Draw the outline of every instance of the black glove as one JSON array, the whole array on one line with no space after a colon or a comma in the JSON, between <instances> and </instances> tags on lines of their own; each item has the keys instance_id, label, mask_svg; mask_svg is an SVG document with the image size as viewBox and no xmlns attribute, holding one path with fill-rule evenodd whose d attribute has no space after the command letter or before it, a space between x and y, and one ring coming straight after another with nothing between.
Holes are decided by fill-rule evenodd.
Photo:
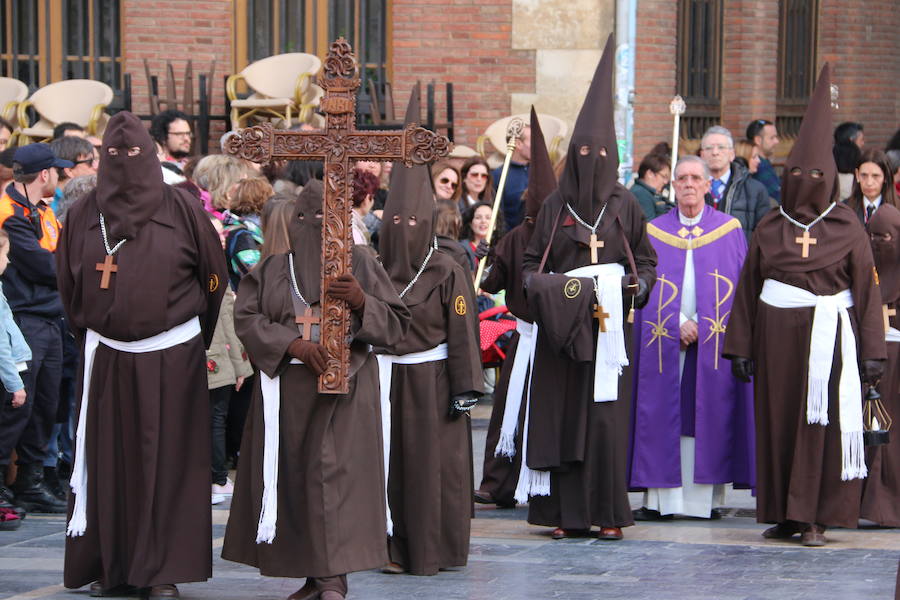
<instances>
[{"instance_id":1,"label":"black glove","mask_svg":"<svg viewBox=\"0 0 900 600\"><path fill-rule=\"evenodd\" d=\"M449 414L450 418L458 418L461 414L469 412L478 402L479 396L472 392L461 394L451 398L449 406Z\"/></svg>"},{"instance_id":2,"label":"black glove","mask_svg":"<svg viewBox=\"0 0 900 600\"><path fill-rule=\"evenodd\" d=\"M647 283L642 279L631 274L622 277L622 281L623 295L628 296L634 296L634 301L636 306L640 307L646 302L649 291Z\"/></svg>"},{"instance_id":3,"label":"black glove","mask_svg":"<svg viewBox=\"0 0 900 600\"><path fill-rule=\"evenodd\" d=\"M365 295L357 279L352 274L346 273L329 282L327 290L328 295L347 302L350 309L357 312L363 309L365 302Z\"/></svg>"},{"instance_id":4,"label":"black glove","mask_svg":"<svg viewBox=\"0 0 900 600\"><path fill-rule=\"evenodd\" d=\"M320 375L326 370L328 355L326 349L320 344L297 338L288 346L288 354L293 357L296 358L312 369L316 375Z\"/></svg>"},{"instance_id":5,"label":"black glove","mask_svg":"<svg viewBox=\"0 0 900 600\"><path fill-rule=\"evenodd\" d=\"M489 255L490 248L483 238L477 245L474 251L474 253L478 261Z\"/></svg>"},{"instance_id":6,"label":"black glove","mask_svg":"<svg viewBox=\"0 0 900 600\"><path fill-rule=\"evenodd\" d=\"M745 382L750 382L751 378L754 374L755 370L755 365L753 360L745 357L735 357L731 359L731 368L733 376L738 379Z\"/></svg>"},{"instance_id":7,"label":"black glove","mask_svg":"<svg viewBox=\"0 0 900 600\"><path fill-rule=\"evenodd\" d=\"M884 373L884 361L867 359L862 361L862 373L861 373L863 382L868 384L871 386L875 386L880 380Z\"/></svg>"}]
</instances>

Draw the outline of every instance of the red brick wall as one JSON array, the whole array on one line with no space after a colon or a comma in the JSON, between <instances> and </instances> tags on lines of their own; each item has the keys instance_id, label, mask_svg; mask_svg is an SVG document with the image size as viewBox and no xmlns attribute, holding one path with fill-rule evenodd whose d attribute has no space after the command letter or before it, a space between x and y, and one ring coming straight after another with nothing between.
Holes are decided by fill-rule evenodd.
<instances>
[{"instance_id":1,"label":"red brick wall","mask_svg":"<svg viewBox=\"0 0 900 600\"><path fill-rule=\"evenodd\" d=\"M512 0L393 0L393 84L397 114L402 116L412 87L418 79L423 83L423 119L425 118L424 85L433 79L436 83L437 121L445 119L444 82L454 82L455 139L457 143L474 147L478 135L493 121L510 113L510 93L534 93L535 81L535 60L533 50L511 50L512 16Z\"/></svg>"},{"instance_id":2,"label":"red brick wall","mask_svg":"<svg viewBox=\"0 0 900 600\"><path fill-rule=\"evenodd\" d=\"M900 29L900 11L895 0L869 0L864 3L833 0L820 0L820 29L818 55L820 68L827 60L832 64L832 81L840 88L839 108L834 114L835 125L843 121L858 121L864 125L867 145L882 148L900 125L900 53L898 49L897 36Z\"/></svg>"},{"instance_id":3,"label":"red brick wall","mask_svg":"<svg viewBox=\"0 0 900 600\"><path fill-rule=\"evenodd\" d=\"M655 144L663 140L671 142L673 120L667 107L675 93L676 81L676 44L677 2L673 0L640 0L637 24L633 151L635 172L643 157Z\"/></svg>"},{"instance_id":4,"label":"red brick wall","mask_svg":"<svg viewBox=\"0 0 900 600\"><path fill-rule=\"evenodd\" d=\"M122 36L124 57L124 70L132 75L133 110L139 114L149 114L148 85L144 72L143 59L148 58L151 73L158 76L160 83L160 96L166 96L165 77L167 60L173 64L179 102L183 97L183 79L187 60L192 59L195 83L200 72L209 72L212 59L217 59L216 72L214 76L212 113L221 115L224 110L224 76L232 72L233 56L233 2L229 0L138 0L122 3L124 12ZM220 122L214 122L212 136L216 141L224 130ZM199 89L194 85L194 100L199 100ZM210 143L211 152L218 143Z\"/></svg>"}]
</instances>

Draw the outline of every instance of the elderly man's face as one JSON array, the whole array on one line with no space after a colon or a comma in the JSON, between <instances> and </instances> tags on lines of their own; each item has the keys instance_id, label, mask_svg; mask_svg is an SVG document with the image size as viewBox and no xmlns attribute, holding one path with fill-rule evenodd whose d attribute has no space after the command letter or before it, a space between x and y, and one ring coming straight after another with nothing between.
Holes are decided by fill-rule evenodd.
<instances>
[{"instance_id":1,"label":"elderly man's face","mask_svg":"<svg viewBox=\"0 0 900 600\"><path fill-rule=\"evenodd\" d=\"M712 134L705 137L701 147L701 157L707 164L710 170L714 173L725 171L733 160L735 156L732 141L726 136L722 134Z\"/></svg>"},{"instance_id":2,"label":"elderly man's face","mask_svg":"<svg viewBox=\"0 0 900 600\"><path fill-rule=\"evenodd\" d=\"M691 216L698 214L705 201L705 195L710 191L710 181L705 172L702 165L696 162L685 162L677 166L673 184L675 193L676 203L684 215Z\"/></svg>"}]
</instances>

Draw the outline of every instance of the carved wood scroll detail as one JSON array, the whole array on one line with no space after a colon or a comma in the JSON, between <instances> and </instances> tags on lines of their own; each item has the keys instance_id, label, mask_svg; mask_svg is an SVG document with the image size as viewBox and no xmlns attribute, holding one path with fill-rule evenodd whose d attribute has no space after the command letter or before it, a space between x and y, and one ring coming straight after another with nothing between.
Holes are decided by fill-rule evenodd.
<instances>
[{"instance_id":1,"label":"carved wood scroll detail","mask_svg":"<svg viewBox=\"0 0 900 600\"><path fill-rule=\"evenodd\" d=\"M322 291L326 290L329 282L340 275L351 271L351 207L352 165L357 160L380 161L401 161L407 166L432 162L449 154L452 145L446 137L413 124L400 131L359 131L355 130L356 112L356 92L360 85L359 70L351 46L343 37L332 43L317 82L326 91L319 108L325 113L326 127L324 131L291 131L276 129L267 123L240 130L226 141L225 152L258 163L266 163L274 159L319 160L324 162L324 183L322 261ZM350 332L350 312L345 302L333 299L323 293L321 299L321 341L329 355L326 371L318 378L319 393L342 394L349 392Z\"/></svg>"}]
</instances>

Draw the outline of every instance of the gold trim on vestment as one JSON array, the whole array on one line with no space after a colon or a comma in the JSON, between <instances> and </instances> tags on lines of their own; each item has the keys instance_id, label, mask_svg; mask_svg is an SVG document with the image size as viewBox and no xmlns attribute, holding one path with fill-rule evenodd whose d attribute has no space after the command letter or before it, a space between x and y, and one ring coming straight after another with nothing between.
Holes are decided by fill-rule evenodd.
<instances>
[{"instance_id":1,"label":"gold trim on vestment","mask_svg":"<svg viewBox=\"0 0 900 600\"><path fill-rule=\"evenodd\" d=\"M662 230L651 222L647 224L647 233L651 236L668 245L685 250L690 249L696 249L714 242L736 229L740 229L742 224L736 219L733 218L719 227L703 235L690 239L682 239L672 234Z\"/></svg>"}]
</instances>

